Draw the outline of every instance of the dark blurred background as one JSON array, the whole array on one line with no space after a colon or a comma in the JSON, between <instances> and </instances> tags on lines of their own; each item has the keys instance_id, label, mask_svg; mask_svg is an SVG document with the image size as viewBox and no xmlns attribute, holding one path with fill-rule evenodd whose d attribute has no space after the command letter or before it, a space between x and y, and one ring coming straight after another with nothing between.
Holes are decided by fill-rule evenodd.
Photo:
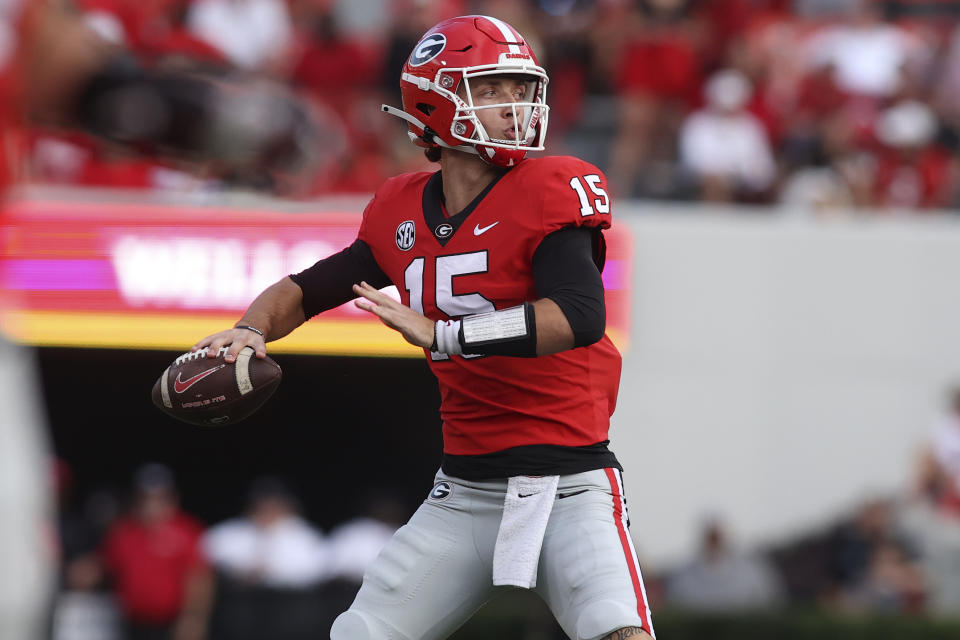
<instances>
[{"instance_id":1,"label":"dark blurred background","mask_svg":"<svg viewBox=\"0 0 960 640\"><path fill-rule=\"evenodd\" d=\"M69 476L68 487L78 501L98 491L118 489L116 480L130 478L144 461L160 462L176 470L177 484L190 489L181 493L182 506L208 523L224 520L245 508L250 483L260 475L283 476L299 496L305 514L325 530L358 515L364 510L363 498L372 486L388 490L410 514L423 499L438 467L441 448L436 382L421 359L347 358L275 355L284 372L284 381L263 409L230 429L205 429L172 420L153 406L147 396L157 376L179 353L131 350L41 349L38 353L44 393L47 398L53 445Z\"/></svg>"}]
</instances>

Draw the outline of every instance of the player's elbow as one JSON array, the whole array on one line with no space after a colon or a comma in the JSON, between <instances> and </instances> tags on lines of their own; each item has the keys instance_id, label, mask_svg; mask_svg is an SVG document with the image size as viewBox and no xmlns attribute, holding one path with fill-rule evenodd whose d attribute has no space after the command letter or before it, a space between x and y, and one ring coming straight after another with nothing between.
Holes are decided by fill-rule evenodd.
<instances>
[{"instance_id":1,"label":"player's elbow","mask_svg":"<svg viewBox=\"0 0 960 640\"><path fill-rule=\"evenodd\" d=\"M550 296L560 308L566 319L574 338L574 348L588 346L601 340L605 333L605 306L601 288L598 295L587 296L580 292L573 294L569 292L560 292Z\"/></svg>"},{"instance_id":2,"label":"player's elbow","mask_svg":"<svg viewBox=\"0 0 960 640\"><path fill-rule=\"evenodd\" d=\"M579 347L588 346L600 341L603 337L605 333L605 316L602 312L591 318L581 326L573 330L574 336L574 346Z\"/></svg>"}]
</instances>

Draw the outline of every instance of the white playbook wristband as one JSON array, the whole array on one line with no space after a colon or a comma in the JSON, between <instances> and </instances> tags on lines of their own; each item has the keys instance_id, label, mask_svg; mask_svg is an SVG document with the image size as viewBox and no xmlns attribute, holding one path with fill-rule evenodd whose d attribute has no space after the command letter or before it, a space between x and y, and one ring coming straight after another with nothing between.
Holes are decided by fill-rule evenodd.
<instances>
[{"instance_id":1,"label":"white playbook wristband","mask_svg":"<svg viewBox=\"0 0 960 640\"><path fill-rule=\"evenodd\" d=\"M457 320L443 321L436 321L435 328L435 334L438 353L450 355L461 355L463 352L459 337L461 325L461 321Z\"/></svg>"}]
</instances>

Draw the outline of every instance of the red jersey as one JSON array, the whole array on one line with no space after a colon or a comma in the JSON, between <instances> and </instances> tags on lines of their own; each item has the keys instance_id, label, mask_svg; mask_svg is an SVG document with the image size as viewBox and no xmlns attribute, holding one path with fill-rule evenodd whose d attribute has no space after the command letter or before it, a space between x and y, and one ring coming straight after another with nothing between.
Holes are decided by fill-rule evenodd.
<instances>
[{"instance_id":1,"label":"red jersey","mask_svg":"<svg viewBox=\"0 0 960 640\"><path fill-rule=\"evenodd\" d=\"M611 220L605 176L595 166L570 156L524 160L491 184L465 211L450 217L441 203L442 184L438 173L407 174L388 180L375 194L365 211L358 238L368 244L379 267L399 289L403 303L437 321L519 305L537 298L532 266L534 253L546 235L569 226L609 228ZM478 455L525 445L589 446L607 440L610 416L615 408L621 368L621 356L607 335L594 344L536 358L448 356L425 351L440 388L445 454Z\"/></svg>"},{"instance_id":2,"label":"red jersey","mask_svg":"<svg viewBox=\"0 0 960 640\"><path fill-rule=\"evenodd\" d=\"M131 518L120 520L108 534L104 546L104 555L109 570L114 579L119 598L127 615L138 622L165 623L174 620L182 608L187 580L191 573L206 565L199 547L203 527L187 515L179 513L168 521L150 528Z\"/></svg>"}]
</instances>

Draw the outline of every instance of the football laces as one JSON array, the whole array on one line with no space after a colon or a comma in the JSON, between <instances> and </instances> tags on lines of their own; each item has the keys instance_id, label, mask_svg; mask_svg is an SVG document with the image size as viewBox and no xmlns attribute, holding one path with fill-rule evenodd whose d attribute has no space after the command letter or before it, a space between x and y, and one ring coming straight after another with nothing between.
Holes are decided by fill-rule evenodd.
<instances>
[{"instance_id":1,"label":"football laces","mask_svg":"<svg viewBox=\"0 0 960 640\"><path fill-rule=\"evenodd\" d=\"M206 357L209 351L210 347L205 347L196 351L187 352L176 358L173 365L178 366L190 361L205 357ZM225 346L218 349L217 357L221 357L225 355L229 348Z\"/></svg>"}]
</instances>

